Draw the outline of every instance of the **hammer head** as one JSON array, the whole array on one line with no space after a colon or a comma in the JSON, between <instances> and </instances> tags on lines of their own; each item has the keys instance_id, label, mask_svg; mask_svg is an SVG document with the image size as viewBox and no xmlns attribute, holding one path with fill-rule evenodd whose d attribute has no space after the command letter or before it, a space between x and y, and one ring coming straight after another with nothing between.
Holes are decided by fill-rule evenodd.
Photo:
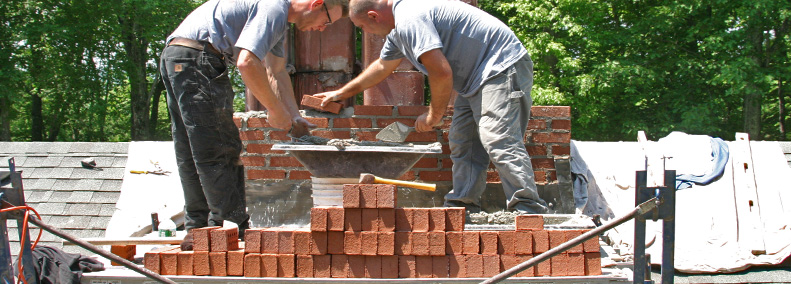
<instances>
[{"instance_id":1,"label":"hammer head","mask_svg":"<svg viewBox=\"0 0 791 284\"><path fill-rule=\"evenodd\" d=\"M361 173L360 175L359 184L374 184L375 180L375 176L373 174L367 173Z\"/></svg>"}]
</instances>

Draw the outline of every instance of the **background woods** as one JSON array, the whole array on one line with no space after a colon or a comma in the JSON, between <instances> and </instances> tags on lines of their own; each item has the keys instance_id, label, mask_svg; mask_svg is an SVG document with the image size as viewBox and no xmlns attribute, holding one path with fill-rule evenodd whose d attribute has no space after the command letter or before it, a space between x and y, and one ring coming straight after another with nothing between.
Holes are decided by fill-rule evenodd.
<instances>
[{"instance_id":1,"label":"background woods","mask_svg":"<svg viewBox=\"0 0 791 284\"><path fill-rule=\"evenodd\" d=\"M605 141L633 140L638 130L644 130L656 139L672 131L711 135L732 141L734 132L748 132L753 140L788 140L788 87L791 74L790 54L791 2L770 0L657 1L514 0L478 0L479 7L508 24L517 34L535 61L534 105L571 105L574 139ZM158 57L166 37L188 13L203 2L186 0L6 0L0 4L0 141L100 141L169 140L170 131L163 90L156 71Z\"/></svg>"}]
</instances>

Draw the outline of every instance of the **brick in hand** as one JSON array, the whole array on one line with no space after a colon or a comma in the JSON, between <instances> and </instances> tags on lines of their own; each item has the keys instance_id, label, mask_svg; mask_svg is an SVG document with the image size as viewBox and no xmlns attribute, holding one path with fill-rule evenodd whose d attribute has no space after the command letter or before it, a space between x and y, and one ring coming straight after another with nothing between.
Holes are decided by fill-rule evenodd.
<instances>
[{"instance_id":1,"label":"brick in hand","mask_svg":"<svg viewBox=\"0 0 791 284\"><path fill-rule=\"evenodd\" d=\"M336 114L339 114L342 108L342 104L335 102L329 102L326 106L322 107L321 105L322 99L314 96L307 95L303 95L301 103L302 105L322 111L329 112Z\"/></svg>"}]
</instances>

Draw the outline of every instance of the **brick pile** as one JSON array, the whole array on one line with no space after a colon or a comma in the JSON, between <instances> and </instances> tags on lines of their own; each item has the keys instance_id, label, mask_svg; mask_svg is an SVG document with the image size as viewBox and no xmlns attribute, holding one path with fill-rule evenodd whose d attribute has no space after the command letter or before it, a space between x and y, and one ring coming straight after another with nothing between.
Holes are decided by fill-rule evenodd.
<instances>
[{"instance_id":1,"label":"brick pile","mask_svg":"<svg viewBox=\"0 0 791 284\"><path fill-rule=\"evenodd\" d=\"M145 267L163 275L206 275L217 276L331 278L442 278L491 277L582 234L586 230L545 230L542 215L526 215L516 217L516 231L464 231L465 208L400 208L396 206L396 185L346 184L343 190L343 207L316 207L311 209L311 223L309 228L254 228L246 231L243 245L238 242L236 228L208 227L194 230L194 251L182 251L177 247L163 247L146 253L144 257ZM594 238L520 273L518 277L602 275L598 239Z\"/></svg>"}]
</instances>

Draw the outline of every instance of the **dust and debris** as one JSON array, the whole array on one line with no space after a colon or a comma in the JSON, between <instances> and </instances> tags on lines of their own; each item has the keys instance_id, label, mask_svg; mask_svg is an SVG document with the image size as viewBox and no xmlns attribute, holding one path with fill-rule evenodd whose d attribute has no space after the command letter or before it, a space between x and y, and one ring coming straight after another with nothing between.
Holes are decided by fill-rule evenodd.
<instances>
[{"instance_id":1,"label":"dust and debris","mask_svg":"<svg viewBox=\"0 0 791 284\"><path fill-rule=\"evenodd\" d=\"M520 212L500 211L491 213L483 212L469 213L470 218L469 223L473 224L490 225L514 225L515 216L521 215L525 214Z\"/></svg>"},{"instance_id":2,"label":"dust and debris","mask_svg":"<svg viewBox=\"0 0 791 284\"><path fill-rule=\"evenodd\" d=\"M399 143L380 141L359 141L352 139L330 139L321 137L306 135L301 137L297 138L290 142L284 144L309 145L325 145L334 146L339 149L343 149L349 146L375 146L398 147L411 147L415 145L408 143Z\"/></svg>"}]
</instances>

